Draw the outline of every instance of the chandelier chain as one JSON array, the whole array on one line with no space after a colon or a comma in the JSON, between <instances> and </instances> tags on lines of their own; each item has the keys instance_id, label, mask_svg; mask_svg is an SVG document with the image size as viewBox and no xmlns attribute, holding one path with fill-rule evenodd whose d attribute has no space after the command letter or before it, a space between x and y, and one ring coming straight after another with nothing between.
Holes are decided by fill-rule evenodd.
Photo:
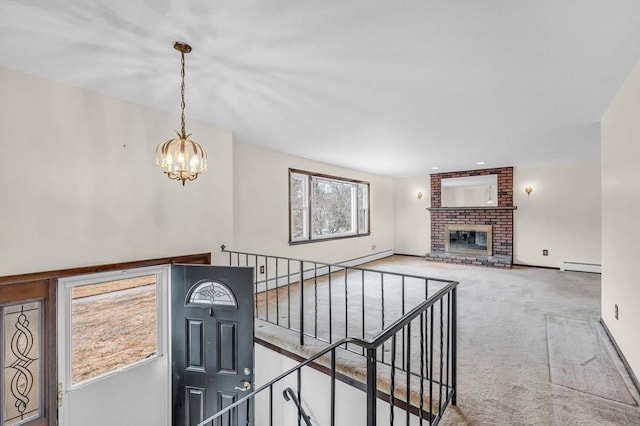
<instances>
[{"instance_id":1,"label":"chandelier chain","mask_svg":"<svg viewBox=\"0 0 640 426\"><path fill-rule=\"evenodd\" d=\"M181 54L181 135L182 139L186 139L185 122L185 112L184 114L185 106L185 55L183 51Z\"/></svg>"}]
</instances>

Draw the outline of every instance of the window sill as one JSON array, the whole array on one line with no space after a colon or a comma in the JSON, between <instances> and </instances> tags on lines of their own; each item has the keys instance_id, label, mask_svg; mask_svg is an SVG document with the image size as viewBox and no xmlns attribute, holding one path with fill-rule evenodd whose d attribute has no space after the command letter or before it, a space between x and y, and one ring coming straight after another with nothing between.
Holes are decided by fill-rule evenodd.
<instances>
[{"instance_id":1,"label":"window sill","mask_svg":"<svg viewBox=\"0 0 640 426\"><path fill-rule=\"evenodd\" d=\"M305 244L322 242L329 241L333 241L337 240L354 238L370 236L370 233L363 233L363 234L343 236L330 237L313 239L303 240L290 241L288 242L290 246Z\"/></svg>"}]
</instances>

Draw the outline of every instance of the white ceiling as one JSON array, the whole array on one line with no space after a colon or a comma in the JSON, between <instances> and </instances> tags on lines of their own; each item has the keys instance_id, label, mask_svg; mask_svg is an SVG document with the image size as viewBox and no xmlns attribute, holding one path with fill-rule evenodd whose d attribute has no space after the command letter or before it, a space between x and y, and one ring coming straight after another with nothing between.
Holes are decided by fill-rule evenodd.
<instances>
[{"instance_id":1,"label":"white ceiling","mask_svg":"<svg viewBox=\"0 0 640 426\"><path fill-rule=\"evenodd\" d=\"M366 171L395 176L427 175L435 165L443 171L599 158L599 121L619 86L640 57L640 0L434 1L194 1L124 1L0 0L0 65L168 111L179 113L179 53L172 48L174 40L184 40L194 47L186 59L187 131L191 117L232 129L238 141ZM196 134L194 138L206 147L206 139ZM180 126L176 122L168 134Z\"/></svg>"}]
</instances>

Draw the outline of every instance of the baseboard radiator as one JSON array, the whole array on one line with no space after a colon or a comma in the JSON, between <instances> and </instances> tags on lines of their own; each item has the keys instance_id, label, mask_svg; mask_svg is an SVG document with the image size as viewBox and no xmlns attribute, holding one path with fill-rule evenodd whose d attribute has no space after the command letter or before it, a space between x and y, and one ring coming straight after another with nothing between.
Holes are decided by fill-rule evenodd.
<instances>
[{"instance_id":1,"label":"baseboard radiator","mask_svg":"<svg viewBox=\"0 0 640 426\"><path fill-rule=\"evenodd\" d=\"M571 271L584 272L597 273L601 273L601 265L599 264L580 262L567 261L563 261L563 262L560 268L561 271Z\"/></svg>"}]
</instances>

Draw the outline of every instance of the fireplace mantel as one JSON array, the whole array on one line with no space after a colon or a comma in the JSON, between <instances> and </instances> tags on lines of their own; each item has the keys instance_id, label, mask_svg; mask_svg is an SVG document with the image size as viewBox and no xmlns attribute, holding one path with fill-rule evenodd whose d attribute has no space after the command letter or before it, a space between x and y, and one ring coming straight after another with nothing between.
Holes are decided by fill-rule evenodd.
<instances>
[{"instance_id":1,"label":"fireplace mantel","mask_svg":"<svg viewBox=\"0 0 640 426\"><path fill-rule=\"evenodd\" d=\"M467 210L516 210L518 206L494 206L492 207L434 207L426 208L426 210L431 211L444 211Z\"/></svg>"}]
</instances>

